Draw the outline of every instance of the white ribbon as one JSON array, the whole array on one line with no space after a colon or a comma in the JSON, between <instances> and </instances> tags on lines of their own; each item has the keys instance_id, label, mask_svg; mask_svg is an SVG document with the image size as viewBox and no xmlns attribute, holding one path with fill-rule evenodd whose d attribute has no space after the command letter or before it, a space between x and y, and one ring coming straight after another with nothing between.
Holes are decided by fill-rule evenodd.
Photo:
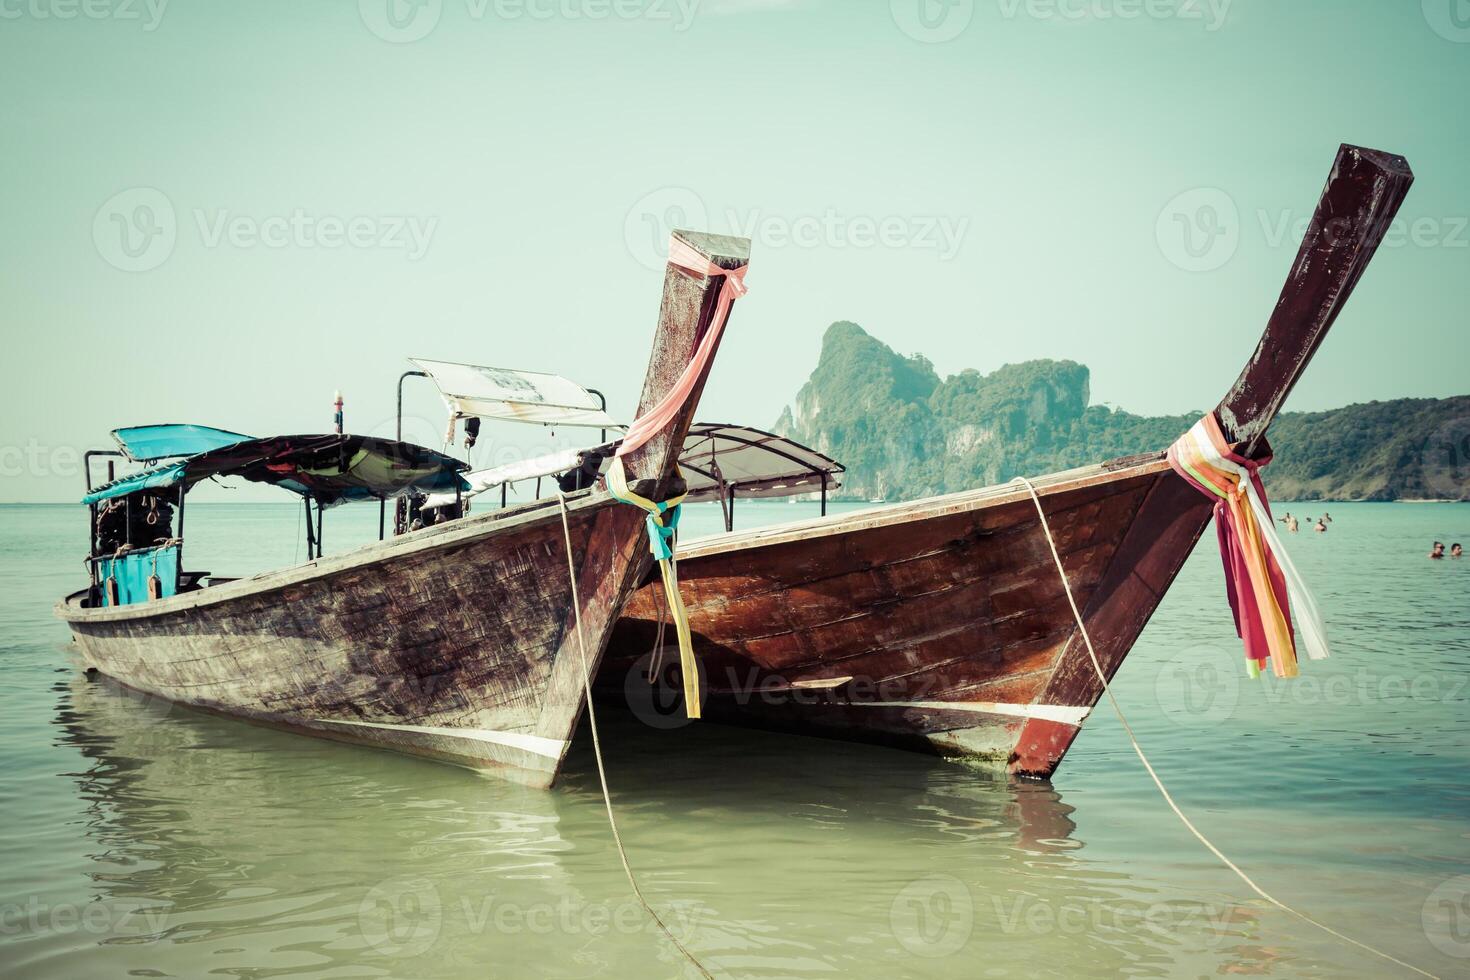
<instances>
[{"instance_id":1,"label":"white ribbon","mask_svg":"<svg viewBox=\"0 0 1470 980\"><path fill-rule=\"evenodd\" d=\"M1329 656L1325 624L1314 597L1290 557L1276 531L1273 519L1256 489L1249 470L1237 463L1219 454L1201 421L1190 430L1190 435L1203 458L1213 467L1236 475L1264 538L1284 576L1299 635L1310 659L1321 660Z\"/></svg>"}]
</instances>

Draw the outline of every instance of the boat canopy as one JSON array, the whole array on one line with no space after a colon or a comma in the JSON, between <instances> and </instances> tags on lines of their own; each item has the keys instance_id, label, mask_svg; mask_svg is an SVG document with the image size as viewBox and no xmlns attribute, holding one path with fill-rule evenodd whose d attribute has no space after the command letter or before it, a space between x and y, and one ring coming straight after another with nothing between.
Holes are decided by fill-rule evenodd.
<instances>
[{"instance_id":1,"label":"boat canopy","mask_svg":"<svg viewBox=\"0 0 1470 980\"><path fill-rule=\"evenodd\" d=\"M698 493L698 499L718 499L720 487L735 491L741 498L777 498L837 489L841 486L838 476L846 471L844 466L822 453L789 439L752 427L726 424L696 423L691 428L680 457L680 465L691 488L691 494Z\"/></svg>"},{"instance_id":2,"label":"boat canopy","mask_svg":"<svg viewBox=\"0 0 1470 980\"><path fill-rule=\"evenodd\" d=\"M725 424L697 423L691 426L679 463L689 487L688 501L718 500L732 492L744 498L775 498L837 490L845 467L820 452L780 436L751 427ZM594 454L602 457L602 473L619 444L615 441L600 446L569 450L473 472L466 476L474 495L506 484L561 475L581 465L583 460ZM430 496L425 506L438 507L454 501L452 492Z\"/></svg>"},{"instance_id":3,"label":"boat canopy","mask_svg":"<svg viewBox=\"0 0 1470 980\"><path fill-rule=\"evenodd\" d=\"M621 425L606 413L602 397L597 393L561 376L526 371L411 358L411 362L428 375L439 389L453 418L474 417L539 424L610 429Z\"/></svg>"},{"instance_id":4,"label":"boat canopy","mask_svg":"<svg viewBox=\"0 0 1470 980\"><path fill-rule=\"evenodd\" d=\"M321 507L351 501L385 499L411 493L456 493L470 489L460 474L469 467L464 462L423 447L389 440L349 435L328 434L283 436L246 440L199 453L179 461L119 479L89 493L81 502L91 504L148 489L192 485L209 478L232 476L278 486L317 501Z\"/></svg>"},{"instance_id":5,"label":"boat canopy","mask_svg":"<svg viewBox=\"0 0 1470 980\"><path fill-rule=\"evenodd\" d=\"M221 429L193 424L169 423L127 427L113 430L112 436L125 456L136 462L153 462L161 459L193 456L215 449L247 441L253 437Z\"/></svg>"}]
</instances>

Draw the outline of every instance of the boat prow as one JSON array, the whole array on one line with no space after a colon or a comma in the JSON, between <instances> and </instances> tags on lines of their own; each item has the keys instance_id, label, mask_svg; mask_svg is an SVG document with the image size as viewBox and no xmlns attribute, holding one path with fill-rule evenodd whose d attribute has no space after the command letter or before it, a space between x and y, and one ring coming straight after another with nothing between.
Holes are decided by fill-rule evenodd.
<instances>
[{"instance_id":1,"label":"boat prow","mask_svg":"<svg viewBox=\"0 0 1470 980\"><path fill-rule=\"evenodd\" d=\"M708 686L704 714L718 721L906 748L993 763L1023 776L1048 777L1056 769L1103 690L1084 648L1029 493L1015 483L703 540L681 550L679 579ZM1212 505L1171 470L1161 451L1033 479L1105 675L1115 674L1210 521ZM1216 411L1227 436L1249 455L1263 452L1265 432L1358 282L1413 180L1403 157L1344 145L1339 154L1259 347ZM631 601L598 684L607 699L632 700L637 711L658 710L649 686L666 687L670 658L649 654L661 636L662 597L655 582Z\"/></svg>"}]
</instances>

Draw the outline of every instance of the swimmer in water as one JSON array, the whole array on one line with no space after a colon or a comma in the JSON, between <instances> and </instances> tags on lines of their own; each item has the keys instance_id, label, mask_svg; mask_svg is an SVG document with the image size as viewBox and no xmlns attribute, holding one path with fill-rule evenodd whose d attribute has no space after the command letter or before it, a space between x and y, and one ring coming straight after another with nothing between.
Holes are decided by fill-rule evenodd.
<instances>
[{"instance_id":1,"label":"swimmer in water","mask_svg":"<svg viewBox=\"0 0 1470 980\"><path fill-rule=\"evenodd\" d=\"M1445 547L1443 543L1435 541L1432 546L1432 550L1428 557L1432 559L1442 559L1446 556L1444 555Z\"/></svg>"},{"instance_id":2,"label":"swimmer in water","mask_svg":"<svg viewBox=\"0 0 1470 980\"><path fill-rule=\"evenodd\" d=\"M1453 543L1450 549L1450 556L1457 559L1462 557L1463 551L1462 547L1460 543Z\"/></svg>"}]
</instances>

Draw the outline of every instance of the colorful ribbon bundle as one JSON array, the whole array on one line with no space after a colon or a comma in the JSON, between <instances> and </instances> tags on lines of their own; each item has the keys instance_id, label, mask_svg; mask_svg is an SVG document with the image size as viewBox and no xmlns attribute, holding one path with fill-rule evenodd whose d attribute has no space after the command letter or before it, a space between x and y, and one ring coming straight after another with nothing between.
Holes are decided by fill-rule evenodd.
<instances>
[{"instance_id":1,"label":"colorful ribbon bundle","mask_svg":"<svg viewBox=\"0 0 1470 980\"><path fill-rule=\"evenodd\" d=\"M734 300L748 292L743 280L748 266L725 270L676 237L671 240L669 263L708 278L725 277L709 329L699 343L689 364L666 395L652 408L632 424L614 458L606 481L612 497L645 510L650 548L659 565L665 593L678 638L686 713L690 719L701 717L699 670L692 646L692 635L679 589L673 540L681 512L682 495L668 501L654 502L635 493L629 488L622 457L643 446L672 420L691 393L708 364L726 324Z\"/></svg>"},{"instance_id":2,"label":"colorful ribbon bundle","mask_svg":"<svg viewBox=\"0 0 1470 980\"><path fill-rule=\"evenodd\" d=\"M1169 448L1168 459L1172 468L1191 485L1216 501L1215 515L1229 599L1238 633L1244 642L1249 676L1258 676L1268 658L1277 677L1295 677L1299 672L1290 607L1295 603L1297 628L1311 660L1329 656L1325 628L1318 607L1278 537L1258 470L1271 459L1250 460L1234 452L1213 413L1204 417Z\"/></svg>"}]
</instances>

